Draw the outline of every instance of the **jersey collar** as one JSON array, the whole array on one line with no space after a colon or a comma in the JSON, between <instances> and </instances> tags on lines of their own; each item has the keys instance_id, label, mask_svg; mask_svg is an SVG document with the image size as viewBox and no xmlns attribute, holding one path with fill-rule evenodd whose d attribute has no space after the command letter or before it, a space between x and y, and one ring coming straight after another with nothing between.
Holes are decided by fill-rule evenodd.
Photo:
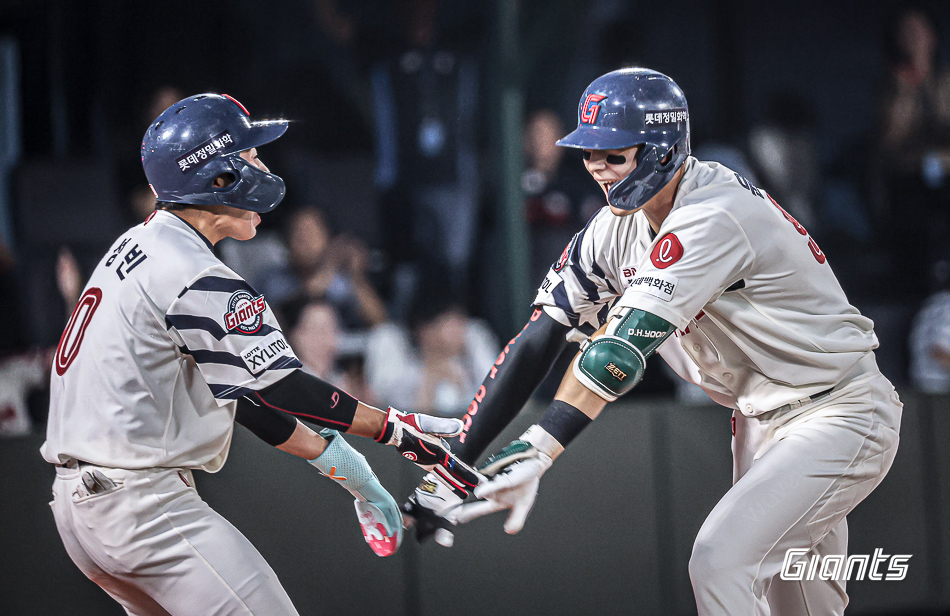
<instances>
[{"instance_id":1,"label":"jersey collar","mask_svg":"<svg viewBox=\"0 0 950 616\"><path fill-rule=\"evenodd\" d=\"M201 239L208 249L213 251L213 244L196 228L187 221L170 211L164 210L157 210L155 214L160 215L164 218L168 215L170 221L176 221L181 223L194 232L197 237Z\"/></svg>"}]
</instances>

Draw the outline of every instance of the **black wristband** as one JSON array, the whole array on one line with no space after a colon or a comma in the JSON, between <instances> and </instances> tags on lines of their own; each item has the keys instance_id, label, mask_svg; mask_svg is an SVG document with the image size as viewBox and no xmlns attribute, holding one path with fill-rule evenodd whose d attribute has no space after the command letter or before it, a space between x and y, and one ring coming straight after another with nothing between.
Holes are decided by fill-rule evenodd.
<instances>
[{"instance_id":1,"label":"black wristband","mask_svg":"<svg viewBox=\"0 0 950 616\"><path fill-rule=\"evenodd\" d=\"M542 428L559 442L565 449L573 439L586 427L592 422L591 418L575 407L564 401L554 400L545 412L539 424Z\"/></svg>"}]
</instances>

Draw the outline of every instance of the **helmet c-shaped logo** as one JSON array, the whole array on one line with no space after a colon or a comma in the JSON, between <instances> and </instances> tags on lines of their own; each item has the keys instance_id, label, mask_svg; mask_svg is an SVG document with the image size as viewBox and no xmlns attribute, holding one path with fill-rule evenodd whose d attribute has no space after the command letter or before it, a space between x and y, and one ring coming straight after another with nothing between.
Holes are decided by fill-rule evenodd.
<instances>
[{"instance_id":1,"label":"helmet c-shaped logo","mask_svg":"<svg viewBox=\"0 0 950 616\"><path fill-rule=\"evenodd\" d=\"M587 96L583 105L580 117L580 122L587 124L595 124L600 108L599 103L608 97L604 95L596 94L591 93Z\"/></svg>"},{"instance_id":2,"label":"helmet c-shaped logo","mask_svg":"<svg viewBox=\"0 0 950 616\"><path fill-rule=\"evenodd\" d=\"M684 251L682 246L676 235L671 232L658 241L653 250L651 256L652 263L659 269L664 269L676 262L683 256Z\"/></svg>"}]
</instances>

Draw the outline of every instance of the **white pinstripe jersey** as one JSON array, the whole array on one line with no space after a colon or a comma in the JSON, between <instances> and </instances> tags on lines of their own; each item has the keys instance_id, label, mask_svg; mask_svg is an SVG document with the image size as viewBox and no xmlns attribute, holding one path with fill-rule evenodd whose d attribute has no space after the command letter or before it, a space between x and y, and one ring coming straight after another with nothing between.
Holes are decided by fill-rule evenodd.
<instances>
[{"instance_id":1,"label":"white pinstripe jersey","mask_svg":"<svg viewBox=\"0 0 950 616\"><path fill-rule=\"evenodd\" d=\"M45 459L53 464L73 459L119 468L185 467L216 471L223 465L230 445L237 397L273 384L300 366L265 299L215 257L209 242L187 223L170 212L158 211L148 221L127 231L113 245L95 269L59 343L51 377L51 395L47 439L41 450Z\"/></svg>"},{"instance_id":2,"label":"white pinstripe jersey","mask_svg":"<svg viewBox=\"0 0 950 616\"><path fill-rule=\"evenodd\" d=\"M565 325L599 327L613 305L639 308L664 318L679 330L658 350L680 375L702 386L715 401L752 416L833 387L863 356L878 346L872 322L851 306L820 249L801 226L764 192L725 166L689 158L672 210L655 236L642 212L619 218L603 207L572 241L541 284L535 303Z\"/></svg>"}]
</instances>

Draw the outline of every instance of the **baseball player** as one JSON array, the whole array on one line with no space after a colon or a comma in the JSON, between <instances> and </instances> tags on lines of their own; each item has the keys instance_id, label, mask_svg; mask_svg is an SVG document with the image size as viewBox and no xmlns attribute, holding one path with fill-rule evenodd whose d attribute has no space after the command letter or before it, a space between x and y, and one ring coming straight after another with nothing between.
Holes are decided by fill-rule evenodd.
<instances>
[{"instance_id":1,"label":"baseball player","mask_svg":"<svg viewBox=\"0 0 950 616\"><path fill-rule=\"evenodd\" d=\"M714 401L733 409L734 485L708 516L695 542L689 568L699 615L842 613L848 601L843 580L784 582L779 576L788 548L806 548L812 556L847 553L846 515L880 483L895 457L902 406L893 387L877 368L873 351L878 345L871 322L849 304L825 256L808 232L764 191L726 167L690 157L689 113L683 92L668 76L647 69L622 69L595 79L580 98L577 129L557 144L582 150L585 167L605 192L607 203L574 238L540 285L530 322L502 351L471 404L454 453L471 464L520 409L554 360L573 340L583 342L542 420L487 461L481 471L491 478L476 487L442 467L429 474L406 505L422 537L432 533L443 545L451 545L451 525L507 508L506 532L519 532L534 501L542 474L605 405L630 391L641 378L648 358L657 351L680 376L702 387ZM473 487L477 501L458 506Z\"/></svg>"},{"instance_id":2,"label":"baseball player","mask_svg":"<svg viewBox=\"0 0 950 616\"><path fill-rule=\"evenodd\" d=\"M254 236L261 214L278 206L286 187L259 159L256 148L280 137L288 127L285 120L252 122L244 106L227 95L203 94L176 102L149 126L142 144L143 167L157 199L157 212L118 238L92 273L54 354L47 439L41 453L56 469L51 507L67 552L79 568L133 615L202 614L298 614L274 573L247 539L201 499L194 487L192 469L218 472L227 458L235 418L269 444L303 458L352 493L365 538L377 555L393 554L401 537L401 511L363 458L338 435L343 431L396 446L402 454L427 467L448 455L439 438L461 432L460 420L382 411L360 403L345 392L304 372L264 297L216 258L211 247L226 236L243 241ZM318 433L298 421L298 417L326 427Z\"/></svg>"}]
</instances>

